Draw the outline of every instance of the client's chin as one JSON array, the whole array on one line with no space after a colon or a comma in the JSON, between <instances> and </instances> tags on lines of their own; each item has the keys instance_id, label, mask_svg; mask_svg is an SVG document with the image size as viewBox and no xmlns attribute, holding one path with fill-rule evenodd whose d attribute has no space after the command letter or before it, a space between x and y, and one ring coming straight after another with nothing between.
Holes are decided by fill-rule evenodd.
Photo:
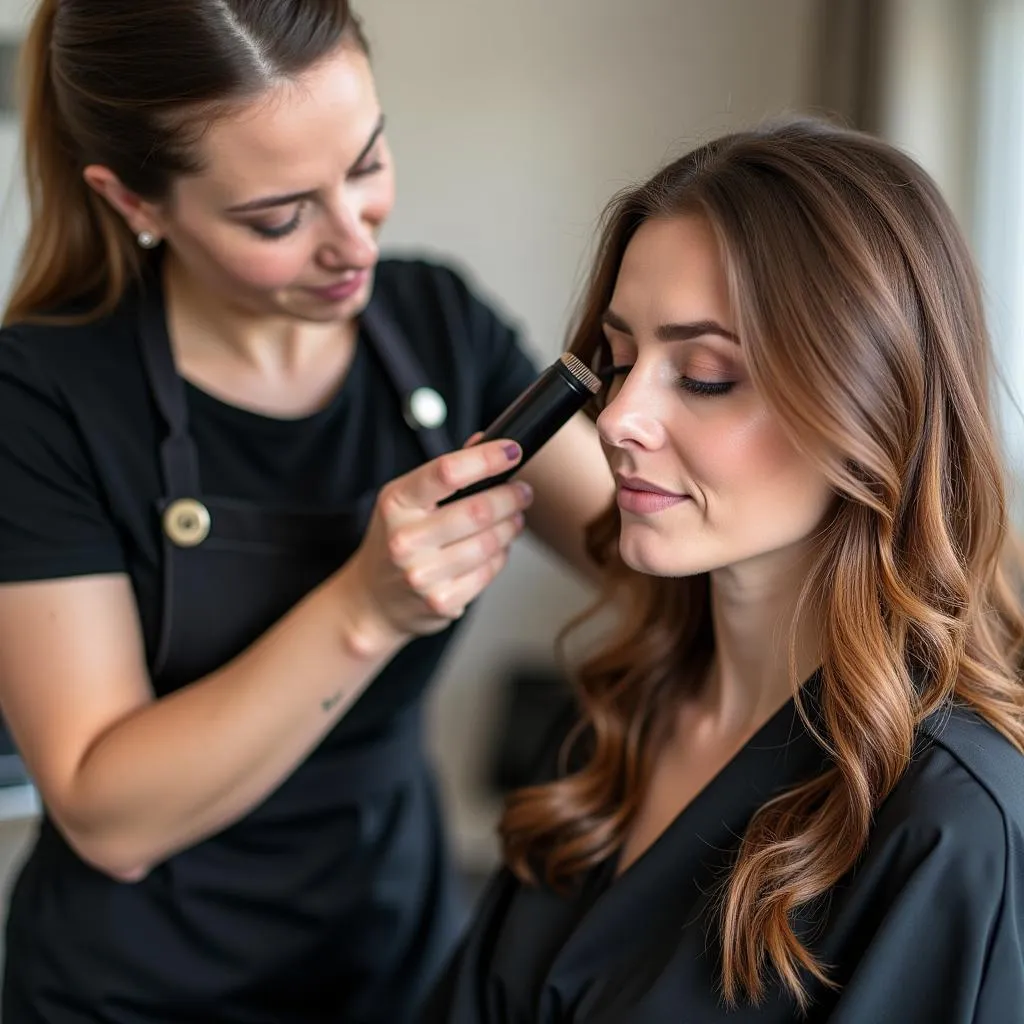
<instances>
[{"instance_id":1,"label":"client's chin","mask_svg":"<svg viewBox=\"0 0 1024 1024\"><path fill-rule=\"evenodd\" d=\"M643 537L635 535L639 532L627 527L620 535L619 553L622 560L628 567L641 574L667 578L684 577L707 572L709 568L704 562L698 562L691 558L680 557L680 542L663 537L651 536Z\"/></svg>"}]
</instances>

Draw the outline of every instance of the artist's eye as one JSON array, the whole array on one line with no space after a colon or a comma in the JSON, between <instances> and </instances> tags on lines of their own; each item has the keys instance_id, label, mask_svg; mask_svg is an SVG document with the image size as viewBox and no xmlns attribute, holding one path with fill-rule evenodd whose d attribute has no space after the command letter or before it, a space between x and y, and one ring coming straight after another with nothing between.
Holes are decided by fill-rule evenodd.
<instances>
[{"instance_id":1,"label":"artist's eye","mask_svg":"<svg viewBox=\"0 0 1024 1024\"><path fill-rule=\"evenodd\" d=\"M305 205L300 203L297 207L294 216L287 222L279 224L249 223L248 227L263 239L274 240L286 237L298 229L302 221Z\"/></svg>"}]
</instances>

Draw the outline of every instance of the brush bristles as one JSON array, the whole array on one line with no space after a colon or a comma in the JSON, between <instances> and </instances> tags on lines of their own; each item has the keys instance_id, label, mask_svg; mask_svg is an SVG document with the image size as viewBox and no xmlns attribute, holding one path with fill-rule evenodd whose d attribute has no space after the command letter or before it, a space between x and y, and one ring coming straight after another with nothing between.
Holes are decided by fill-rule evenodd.
<instances>
[{"instance_id":1,"label":"brush bristles","mask_svg":"<svg viewBox=\"0 0 1024 1024\"><path fill-rule=\"evenodd\" d=\"M602 386L600 378L576 356L570 353L563 353L559 358L573 376L583 384L593 394L597 394Z\"/></svg>"}]
</instances>

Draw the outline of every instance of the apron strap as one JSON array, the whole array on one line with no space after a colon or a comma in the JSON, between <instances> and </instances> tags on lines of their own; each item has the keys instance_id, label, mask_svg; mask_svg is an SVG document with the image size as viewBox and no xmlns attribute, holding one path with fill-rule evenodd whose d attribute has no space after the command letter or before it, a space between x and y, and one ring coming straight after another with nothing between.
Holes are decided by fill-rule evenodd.
<instances>
[{"instance_id":1,"label":"apron strap","mask_svg":"<svg viewBox=\"0 0 1024 1024\"><path fill-rule=\"evenodd\" d=\"M372 298L360 318L366 334L378 355L405 409L416 391L430 387L428 378L413 350L406 342L403 333L387 311L376 298ZM410 420L409 424L414 431L429 460L454 450L449 433L443 425L423 426Z\"/></svg>"},{"instance_id":2,"label":"apron strap","mask_svg":"<svg viewBox=\"0 0 1024 1024\"><path fill-rule=\"evenodd\" d=\"M188 410L184 383L175 366L166 324L165 311L159 283L148 277L141 288L139 316L139 332L143 365L157 406L169 432L159 448L167 499L171 500L197 495L201 492L197 450L188 429Z\"/></svg>"}]
</instances>

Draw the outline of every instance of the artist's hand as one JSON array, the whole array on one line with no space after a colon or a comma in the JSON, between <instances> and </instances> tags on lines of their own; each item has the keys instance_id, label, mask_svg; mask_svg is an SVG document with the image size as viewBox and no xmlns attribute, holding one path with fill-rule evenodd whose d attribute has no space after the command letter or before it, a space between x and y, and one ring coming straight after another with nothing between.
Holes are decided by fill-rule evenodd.
<instances>
[{"instance_id":1,"label":"artist's hand","mask_svg":"<svg viewBox=\"0 0 1024 1024\"><path fill-rule=\"evenodd\" d=\"M438 632L462 615L467 605L491 583L506 563L509 546L523 529L523 512L533 500L528 484L507 482L438 509L438 502L464 487L506 471L520 462L522 452L512 441L494 441L448 453L387 484L380 493L363 543L341 572L351 626L368 650L400 644L413 636Z\"/></svg>"}]
</instances>

